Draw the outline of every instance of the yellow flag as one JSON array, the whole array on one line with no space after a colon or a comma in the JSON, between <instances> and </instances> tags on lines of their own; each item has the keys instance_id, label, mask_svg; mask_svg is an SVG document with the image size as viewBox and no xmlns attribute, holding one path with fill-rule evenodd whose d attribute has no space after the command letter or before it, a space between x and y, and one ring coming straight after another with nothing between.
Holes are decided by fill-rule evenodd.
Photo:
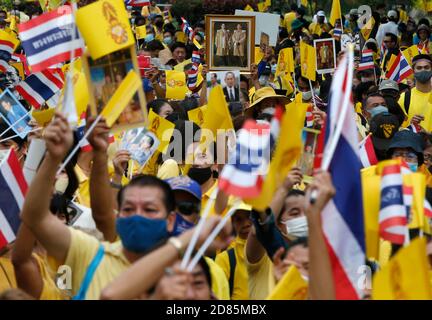
<instances>
[{"instance_id":1,"label":"yellow flag","mask_svg":"<svg viewBox=\"0 0 432 320\"><path fill-rule=\"evenodd\" d=\"M375 20L372 15L370 18L361 30L360 30L364 39L367 40L369 39L370 35L375 24Z\"/></svg>"},{"instance_id":2,"label":"yellow flag","mask_svg":"<svg viewBox=\"0 0 432 320\"><path fill-rule=\"evenodd\" d=\"M76 109L78 117L84 112L85 112L89 103L89 96L86 78L84 73L82 72L77 72L73 74L72 82L73 80L74 84L74 97Z\"/></svg>"},{"instance_id":3,"label":"yellow flag","mask_svg":"<svg viewBox=\"0 0 432 320\"><path fill-rule=\"evenodd\" d=\"M186 43L188 39L185 33L181 31L177 31L179 32L176 32L176 39L177 41L182 43Z\"/></svg>"},{"instance_id":4,"label":"yellow flag","mask_svg":"<svg viewBox=\"0 0 432 320\"><path fill-rule=\"evenodd\" d=\"M21 79L25 79L24 67L22 62L13 62L15 63L10 63L10 65L16 69L17 69L18 73L21 78Z\"/></svg>"},{"instance_id":5,"label":"yellow flag","mask_svg":"<svg viewBox=\"0 0 432 320\"><path fill-rule=\"evenodd\" d=\"M257 197L243 200L247 203L253 206L257 211L264 211L269 205L273 197L274 193L283 181L291 168L296 162L301 154L302 146L303 148L302 137L302 132L304 124L304 120L306 115L306 107L302 104L291 103L286 106L286 110L281 122L281 127L279 136L273 158L271 161L268 173L265 179L261 194Z\"/></svg>"},{"instance_id":6,"label":"yellow flag","mask_svg":"<svg viewBox=\"0 0 432 320\"><path fill-rule=\"evenodd\" d=\"M204 105L204 106L190 110L189 112L188 110L188 118L199 126L200 126L201 128L204 123L204 116L207 110L207 105Z\"/></svg>"},{"instance_id":7,"label":"yellow flag","mask_svg":"<svg viewBox=\"0 0 432 320\"><path fill-rule=\"evenodd\" d=\"M145 25L143 26L139 26L135 28L135 33L137 41L138 40L143 39L147 36L146 31L146 27Z\"/></svg>"},{"instance_id":8,"label":"yellow flag","mask_svg":"<svg viewBox=\"0 0 432 320\"><path fill-rule=\"evenodd\" d=\"M408 48L402 51L402 53L409 64L412 65L412 59L419 54L419 51L417 45L413 45Z\"/></svg>"},{"instance_id":9,"label":"yellow flag","mask_svg":"<svg viewBox=\"0 0 432 320\"><path fill-rule=\"evenodd\" d=\"M426 238L415 238L410 245L402 249L374 276L372 286L372 299L377 300L428 300L432 299L432 290L429 275L429 265L426 254Z\"/></svg>"},{"instance_id":10,"label":"yellow flag","mask_svg":"<svg viewBox=\"0 0 432 320\"><path fill-rule=\"evenodd\" d=\"M264 12L266 9L267 8L265 2L259 2L257 5L259 13L260 12Z\"/></svg>"},{"instance_id":11,"label":"yellow flag","mask_svg":"<svg viewBox=\"0 0 432 320\"><path fill-rule=\"evenodd\" d=\"M189 90L188 89L186 83L186 76L184 72L180 71L170 70L166 70L166 98L168 99L183 100Z\"/></svg>"},{"instance_id":12,"label":"yellow flag","mask_svg":"<svg viewBox=\"0 0 432 320\"><path fill-rule=\"evenodd\" d=\"M194 38L193 39L193 44L198 48L196 49L201 50L203 48L201 44Z\"/></svg>"},{"instance_id":13,"label":"yellow flag","mask_svg":"<svg viewBox=\"0 0 432 320\"><path fill-rule=\"evenodd\" d=\"M301 68L301 72L302 76L312 81L316 81L316 52L314 47L309 45L302 41L300 43L300 50Z\"/></svg>"},{"instance_id":14,"label":"yellow flag","mask_svg":"<svg viewBox=\"0 0 432 320\"><path fill-rule=\"evenodd\" d=\"M186 60L181 63L177 64L174 68L175 71L179 71L183 72L186 65L191 64L193 60L189 59L187 60Z\"/></svg>"},{"instance_id":15,"label":"yellow flag","mask_svg":"<svg viewBox=\"0 0 432 320\"><path fill-rule=\"evenodd\" d=\"M263 52L262 52L260 47L255 47L255 64L257 64L258 65L261 61L264 56Z\"/></svg>"},{"instance_id":16,"label":"yellow flag","mask_svg":"<svg viewBox=\"0 0 432 320\"><path fill-rule=\"evenodd\" d=\"M301 274L293 264L287 271L277 284L274 289L266 299L267 300L306 300L308 293L308 284L303 278Z\"/></svg>"},{"instance_id":17,"label":"yellow flag","mask_svg":"<svg viewBox=\"0 0 432 320\"><path fill-rule=\"evenodd\" d=\"M217 129L221 129L228 130L234 128L231 117L225 97L223 91L222 86L218 85L210 91L208 99L207 109L204 115L204 121L202 127L206 129L211 130L215 139L217 136Z\"/></svg>"},{"instance_id":18,"label":"yellow flag","mask_svg":"<svg viewBox=\"0 0 432 320\"><path fill-rule=\"evenodd\" d=\"M126 107L138 89L141 85L141 79L134 70L130 70L117 89L114 94L111 98L108 103L104 108L101 113L105 119L108 126L111 127L115 122Z\"/></svg>"},{"instance_id":19,"label":"yellow flag","mask_svg":"<svg viewBox=\"0 0 432 320\"><path fill-rule=\"evenodd\" d=\"M78 9L76 13L76 22L80 32L86 43L92 59L97 59L110 53L126 48L135 44L135 40L130 25L127 12L123 0L101 0Z\"/></svg>"},{"instance_id":20,"label":"yellow flag","mask_svg":"<svg viewBox=\"0 0 432 320\"><path fill-rule=\"evenodd\" d=\"M293 49L294 48L285 48L280 51L278 61L276 73L275 75L276 77L284 75L288 73L294 72L293 50Z\"/></svg>"},{"instance_id":21,"label":"yellow flag","mask_svg":"<svg viewBox=\"0 0 432 320\"><path fill-rule=\"evenodd\" d=\"M342 21L340 1L341 0L333 0L332 5L330 17L329 21L332 26L335 26L335 23L337 19L340 19L341 23Z\"/></svg>"},{"instance_id":22,"label":"yellow flag","mask_svg":"<svg viewBox=\"0 0 432 320\"><path fill-rule=\"evenodd\" d=\"M272 1L270 0L265 0L265 4L268 8L269 7L272 5Z\"/></svg>"},{"instance_id":23,"label":"yellow flag","mask_svg":"<svg viewBox=\"0 0 432 320\"><path fill-rule=\"evenodd\" d=\"M420 228L424 229L426 223L426 219L424 215L424 202L426 186L426 178L424 174L420 173L414 173L410 174L403 175L403 182L404 186L408 187L413 189L413 202L411 210L409 228Z\"/></svg>"},{"instance_id":24,"label":"yellow flag","mask_svg":"<svg viewBox=\"0 0 432 320\"><path fill-rule=\"evenodd\" d=\"M40 5L43 11L49 11L58 7L59 7L62 2L61 0L39 0Z\"/></svg>"},{"instance_id":25,"label":"yellow flag","mask_svg":"<svg viewBox=\"0 0 432 320\"><path fill-rule=\"evenodd\" d=\"M308 0L301 0L301 5L305 7L306 9L308 6Z\"/></svg>"},{"instance_id":26,"label":"yellow flag","mask_svg":"<svg viewBox=\"0 0 432 320\"><path fill-rule=\"evenodd\" d=\"M11 33L9 33L3 30L0 30L0 40L8 42L12 44L13 45L13 49L15 52L15 50L18 46L20 42L19 39L15 38L17 37Z\"/></svg>"},{"instance_id":27,"label":"yellow flag","mask_svg":"<svg viewBox=\"0 0 432 320\"><path fill-rule=\"evenodd\" d=\"M170 140L174 130L175 125L171 122L162 117L161 117L152 110L150 110L148 118L148 130L154 133L160 142L158 149L161 153L166 153Z\"/></svg>"},{"instance_id":28,"label":"yellow flag","mask_svg":"<svg viewBox=\"0 0 432 320\"><path fill-rule=\"evenodd\" d=\"M53 117L55 113L56 108L50 108L43 110L39 110L33 109L32 113L32 117L36 120L39 125L43 127L47 125L51 120Z\"/></svg>"},{"instance_id":29,"label":"yellow flag","mask_svg":"<svg viewBox=\"0 0 432 320\"><path fill-rule=\"evenodd\" d=\"M246 11L254 11L254 10L249 4L243 9Z\"/></svg>"},{"instance_id":30,"label":"yellow flag","mask_svg":"<svg viewBox=\"0 0 432 320\"><path fill-rule=\"evenodd\" d=\"M364 219L365 231L366 253L367 258L373 258L378 260L379 256L379 221L380 199L380 191L381 177L375 173L375 166L361 170L361 174L363 201Z\"/></svg>"}]
</instances>

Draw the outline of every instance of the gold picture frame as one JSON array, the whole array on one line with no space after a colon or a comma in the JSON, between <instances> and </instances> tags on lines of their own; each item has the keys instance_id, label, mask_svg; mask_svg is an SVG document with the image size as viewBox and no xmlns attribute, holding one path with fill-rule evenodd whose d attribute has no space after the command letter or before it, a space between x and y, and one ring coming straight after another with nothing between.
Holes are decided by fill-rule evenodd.
<instances>
[{"instance_id":1,"label":"gold picture frame","mask_svg":"<svg viewBox=\"0 0 432 320\"><path fill-rule=\"evenodd\" d=\"M214 71L237 70L241 72L251 72L251 66L254 62L255 48L255 16L212 15L205 15L206 27L206 50L207 62L210 71Z\"/></svg>"}]
</instances>

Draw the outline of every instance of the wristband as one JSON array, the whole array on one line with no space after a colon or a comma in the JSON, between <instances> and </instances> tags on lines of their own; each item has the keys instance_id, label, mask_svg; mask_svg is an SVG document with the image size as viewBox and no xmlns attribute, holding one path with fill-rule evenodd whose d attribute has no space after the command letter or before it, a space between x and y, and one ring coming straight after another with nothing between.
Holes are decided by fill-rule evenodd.
<instances>
[{"instance_id":1,"label":"wristband","mask_svg":"<svg viewBox=\"0 0 432 320\"><path fill-rule=\"evenodd\" d=\"M177 238L176 237L172 237L168 239L168 243L169 243L174 246L177 251L178 251L179 257L182 257L184 253L183 245L181 241Z\"/></svg>"}]
</instances>

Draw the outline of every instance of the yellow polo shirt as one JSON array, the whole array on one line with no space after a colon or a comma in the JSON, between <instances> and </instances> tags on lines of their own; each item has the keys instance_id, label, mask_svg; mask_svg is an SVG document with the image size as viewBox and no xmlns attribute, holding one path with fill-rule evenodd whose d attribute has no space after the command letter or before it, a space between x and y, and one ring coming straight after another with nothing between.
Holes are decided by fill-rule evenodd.
<instances>
[{"instance_id":1,"label":"yellow polo shirt","mask_svg":"<svg viewBox=\"0 0 432 320\"><path fill-rule=\"evenodd\" d=\"M234 248L235 257L236 261L236 265L234 274L233 291L231 297L232 300L249 300L248 275L245 260L244 251L246 240L237 237L229 247L228 249L222 252L217 255L215 261L223 270L227 279L229 280L231 269L230 271L230 266L228 252L229 249Z\"/></svg>"},{"instance_id":2,"label":"yellow polo shirt","mask_svg":"<svg viewBox=\"0 0 432 320\"><path fill-rule=\"evenodd\" d=\"M77 196L76 201L80 204L87 207L90 207L90 195L89 184L90 180L89 179L77 164L75 167L75 173L76 173L79 184L77 192Z\"/></svg>"},{"instance_id":3,"label":"yellow polo shirt","mask_svg":"<svg viewBox=\"0 0 432 320\"><path fill-rule=\"evenodd\" d=\"M246 251L244 255L248 275L249 295L249 299L254 300L263 300L267 298L270 293L274 290L276 283L273 270L273 264L269 257L265 253L263 256L257 263L253 264L248 261Z\"/></svg>"},{"instance_id":4,"label":"yellow polo shirt","mask_svg":"<svg viewBox=\"0 0 432 320\"><path fill-rule=\"evenodd\" d=\"M17 287L15 275L14 268L10 259L6 257L0 257L0 293L8 289L12 289Z\"/></svg>"},{"instance_id":5,"label":"yellow polo shirt","mask_svg":"<svg viewBox=\"0 0 432 320\"><path fill-rule=\"evenodd\" d=\"M420 123L420 127L421 126L428 131L432 131L432 100L431 93L424 93L415 88L411 89L411 95L409 108L408 113L408 120L404 122L404 126L409 126L411 120L414 115L423 115L425 119ZM401 107L406 111L404 103L405 97L405 93L403 93L400 98L398 102Z\"/></svg>"}]
</instances>

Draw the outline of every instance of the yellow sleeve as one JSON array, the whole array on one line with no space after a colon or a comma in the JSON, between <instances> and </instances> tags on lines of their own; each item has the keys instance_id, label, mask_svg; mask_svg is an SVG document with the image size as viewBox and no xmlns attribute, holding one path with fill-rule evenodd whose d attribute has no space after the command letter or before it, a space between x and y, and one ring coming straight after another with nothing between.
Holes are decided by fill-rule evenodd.
<instances>
[{"instance_id":1,"label":"yellow sleeve","mask_svg":"<svg viewBox=\"0 0 432 320\"><path fill-rule=\"evenodd\" d=\"M54 281L54 276L50 273L48 269L49 267L47 261L37 254L33 253L32 257L37 261L41 277L43 282L43 286L41 294L38 300L64 300L65 298L60 289L56 285Z\"/></svg>"},{"instance_id":2,"label":"yellow sleeve","mask_svg":"<svg viewBox=\"0 0 432 320\"><path fill-rule=\"evenodd\" d=\"M180 172L178 164L174 159L168 159L162 164L157 173L157 177L163 180L175 177L180 175Z\"/></svg>"},{"instance_id":3,"label":"yellow sleeve","mask_svg":"<svg viewBox=\"0 0 432 320\"><path fill-rule=\"evenodd\" d=\"M219 265L224 272L227 279L229 279L230 272L230 268L228 255L226 250L216 255L215 261L217 265Z\"/></svg>"},{"instance_id":4,"label":"yellow sleeve","mask_svg":"<svg viewBox=\"0 0 432 320\"><path fill-rule=\"evenodd\" d=\"M70 267L73 276L72 279L72 291L74 296L77 293L79 289L88 267L90 263L94 257L99 247L100 243L96 238L89 235L79 230L69 228L71 235L71 242L66 259L64 265Z\"/></svg>"},{"instance_id":5,"label":"yellow sleeve","mask_svg":"<svg viewBox=\"0 0 432 320\"><path fill-rule=\"evenodd\" d=\"M224 272L221 267L216 264L211 258L205 257L206 262L208 263L211 275L212 285L212 290L218 299L223 300L230 300L229 289L229 284Z\"/></svg>"}]
</instances>

